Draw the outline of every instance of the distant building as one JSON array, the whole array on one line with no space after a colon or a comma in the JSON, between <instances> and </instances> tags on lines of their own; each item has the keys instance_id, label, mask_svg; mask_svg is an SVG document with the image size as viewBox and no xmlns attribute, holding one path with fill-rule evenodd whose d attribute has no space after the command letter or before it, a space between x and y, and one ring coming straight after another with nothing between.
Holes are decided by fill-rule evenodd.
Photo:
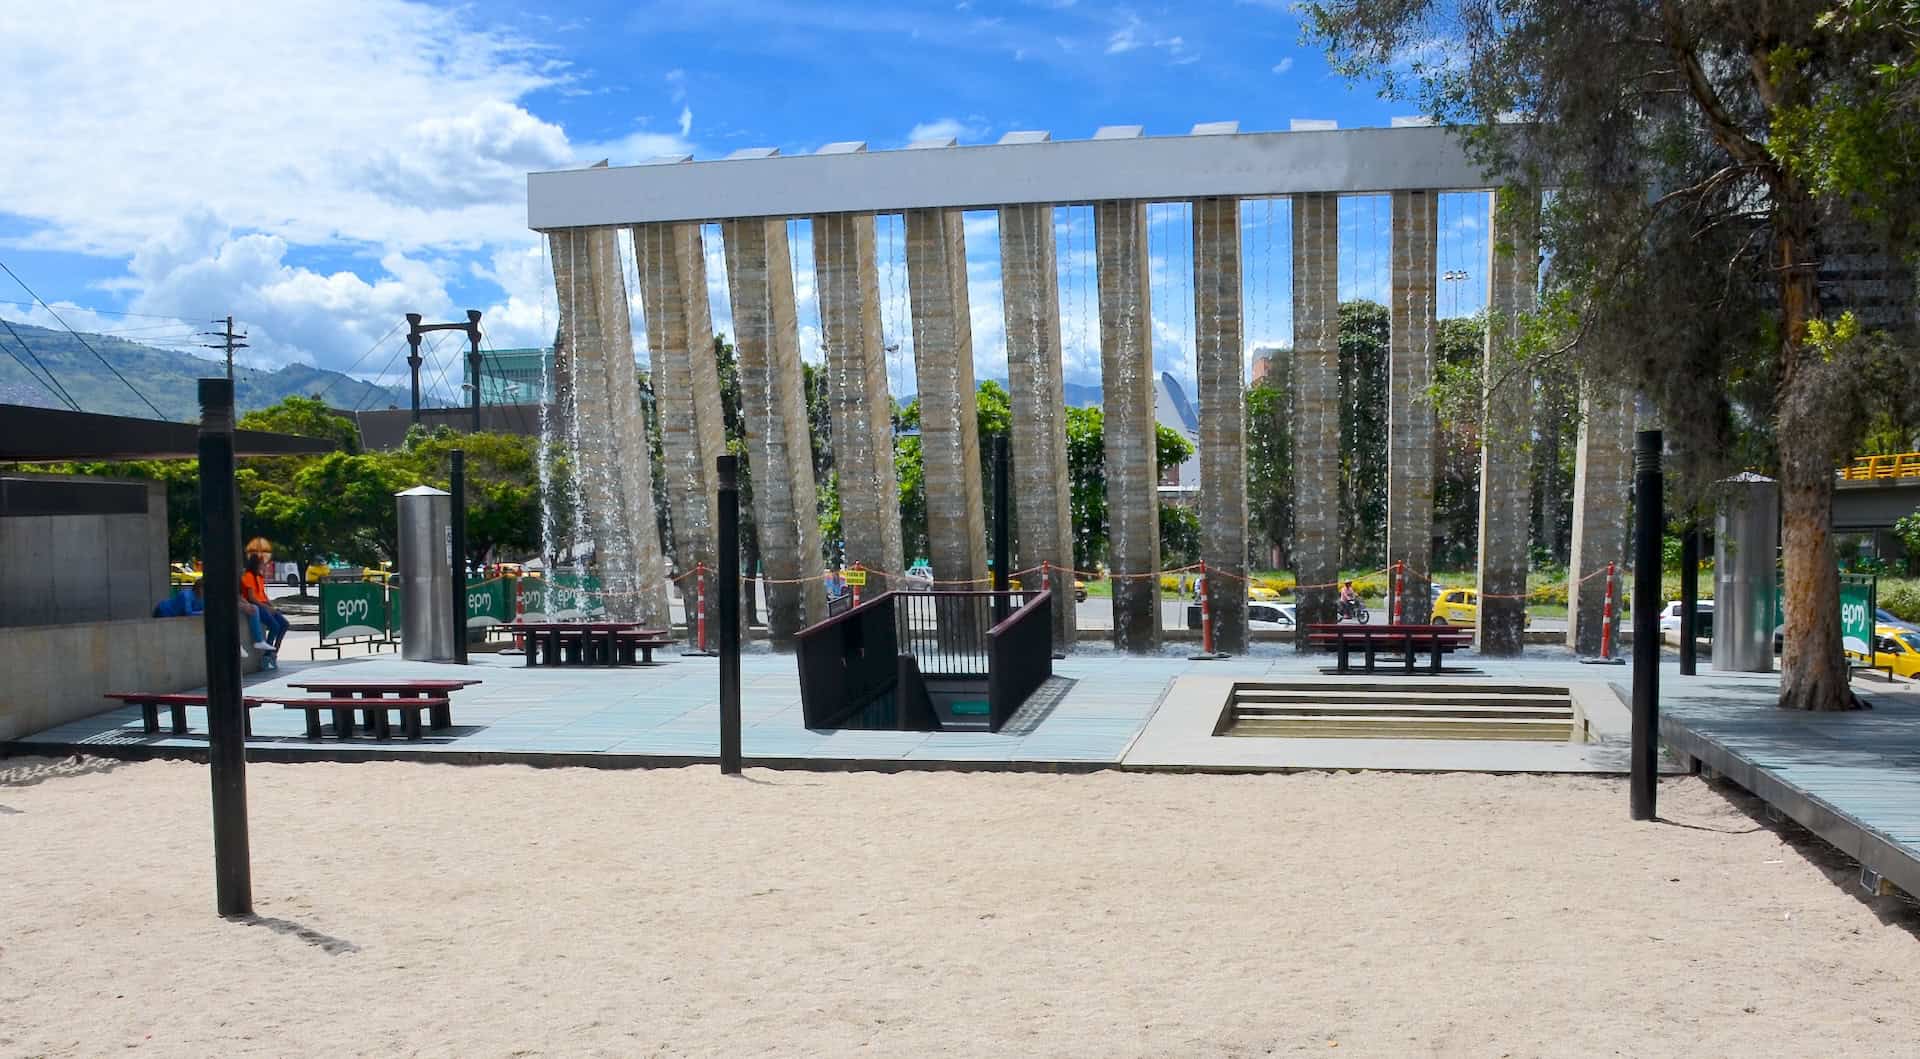
<instances>
[{"instance_id":1,"label":"distant building","mask_svg":"<svg viewBox=\"0 0 1920 1059\"><path fill-rule=\"evenodd\" d=\"M1257 347L1252 358L1250 385L1276 385L1280 380L1275 374L1285 371L1287 366L1286 359L1281 355L1289 351L1274 347Z\"/></svg>"},{"instance_id":2,"label":"distant building","mask_svg":"<svg viewBox=\"0 0 1920 1059\"><path fill-rule=\"evenodd\" d=\"M1173 430L1187 440L1194 450L1191 456L1177 466L1163 470L1159 483L1159 492L1162 499L1175 502L1192 502L1197 498L1200 480L1198 416L1179 381L1169 373L1161 372L1155 383L1154 400L1155 419L1158 424Z\"/></svg>"},{"instance_id":3,"label":"distant building","mask_svg":"<svg viewBox=\"0 0 1920 1059\"><path fill-rule=\"evenodd\" d=\"M554 361L553 348L525 348L489 351L483 351L480 382L482 405L539 404L549 388L547 383ZM463 384L470 386L473 382L463 357Z\"/></svg>"}]
</instances>

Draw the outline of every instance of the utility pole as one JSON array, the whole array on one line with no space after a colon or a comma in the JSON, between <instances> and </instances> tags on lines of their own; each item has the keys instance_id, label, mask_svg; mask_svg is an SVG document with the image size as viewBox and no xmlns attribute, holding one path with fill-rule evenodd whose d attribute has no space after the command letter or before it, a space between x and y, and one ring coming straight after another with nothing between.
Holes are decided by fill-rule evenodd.
<instances>
[{"instance_id":1,"label":"utility pole","mask_svg":"<svg viewBox=\"0 0 1920 1059\"><path fill-rule=\"evenodd\" d=\"M234 328L234 318L229 314L224 320L216 319L210 322L218 324L224 323L224 332L201 332L199 337L213 337L223 340L219 343L202 344L204 348L224 350L226 366L226 379L231 384L234 378L234 350L249 348L249 344L242 340L248 337L246 333L235 333Z\"/></svg>"}]
</instances>

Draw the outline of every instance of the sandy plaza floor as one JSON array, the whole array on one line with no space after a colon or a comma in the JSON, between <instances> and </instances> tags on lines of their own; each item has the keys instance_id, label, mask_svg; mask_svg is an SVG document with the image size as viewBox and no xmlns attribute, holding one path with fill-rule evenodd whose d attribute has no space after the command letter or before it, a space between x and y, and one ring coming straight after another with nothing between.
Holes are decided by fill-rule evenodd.
<instances>
[{"instance_id":1,"label":"sandy plaza floor","mask_svg":"<svg viewBox=\"0 0 1920 1059\"><path fill-rule=\"evenodd\" d=\"M1663 823L1629 823L1624 779L1587 777L1306 773L1281 776L749 772L726 780L711 767L633 771L396 763L252 765L249 769L256 920L225 922L214 915L207 770L191 763L19 757L0 761L0 842L8 882L0 910L0 1055L851 1055L1895 1055L1920 1053L1920 915L1902 899L1860 897L1841 858L1791 825L1774 826L1748 796L1689 777L1662 782Z\"/></svg>"}]
</instances>

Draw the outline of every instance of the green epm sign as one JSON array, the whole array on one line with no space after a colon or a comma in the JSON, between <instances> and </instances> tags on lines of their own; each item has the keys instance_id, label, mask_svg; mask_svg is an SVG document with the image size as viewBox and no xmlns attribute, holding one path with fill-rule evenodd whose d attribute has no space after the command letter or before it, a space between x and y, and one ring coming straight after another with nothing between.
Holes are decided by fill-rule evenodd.
<instances>
[{"instance_id":1,"label":"green epm sign","mask_svg":"<svg viewBox=\"0 0 1920 1059\"><path fill-rule=\"evenodd\" d=\"M518 583L521 619L531 622L576 620L605 614L598 577L562 574L546 578L522 577Z\"/></svg>"},{"instance_id":2,"label":"green epm sign","mask_svg":"<svg viewBox=\"0 0 1920 1059\"><path fill-rule=\"evenodd\" d=\"M361 637L385 637L388 631L388 609L384 588L378 584L366 582L321 582L320 587L320 601L319 610L321 639Z\"/></svg>"},{"instance_id":3,"label":"green epm sign","mask_svg":"<svg viewBox=\"0 0 1920 1059\"><path fill-rule=\"evenodd\" d=\"M504 623L512 619L513 615L509 599L510 584L506 579L497 578L468 586L466 594L466 624L469 628L490 626Z\"/></svg>"},{"instance_id":4,"label":"green epm sign","mask_svg":"<svg viewBox=\"0 0 1920 1059\"><path fill-rule=\"evenodd\" d=\"M1870 653L1877 618L1877 576L1841 574L1839 578L1839 615L1844 650L1862 655ZM1783 625L1785 618L1784 595L1784 573L1777 579L1774 603L1774 622L1777 629Z\"/></svg>"}]
</instances>

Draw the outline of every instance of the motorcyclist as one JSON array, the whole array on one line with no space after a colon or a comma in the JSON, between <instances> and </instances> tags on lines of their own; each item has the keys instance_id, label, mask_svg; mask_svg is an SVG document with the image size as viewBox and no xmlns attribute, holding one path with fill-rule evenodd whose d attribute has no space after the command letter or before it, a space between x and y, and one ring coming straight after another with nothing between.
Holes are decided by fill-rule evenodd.
<instances>
[{"instance_id":1,"label":"motorcyclist","mask_svg":"<svg viewBox=\"0 0 1920 1059\"><path fill-rule=\"evenodd\" d=\"M1339 598L1339 610L1342 615L1349 613L1359 604L1359 599L1352 580L1346 580L1342 586Z\"/></svg>"}]
</instances>

